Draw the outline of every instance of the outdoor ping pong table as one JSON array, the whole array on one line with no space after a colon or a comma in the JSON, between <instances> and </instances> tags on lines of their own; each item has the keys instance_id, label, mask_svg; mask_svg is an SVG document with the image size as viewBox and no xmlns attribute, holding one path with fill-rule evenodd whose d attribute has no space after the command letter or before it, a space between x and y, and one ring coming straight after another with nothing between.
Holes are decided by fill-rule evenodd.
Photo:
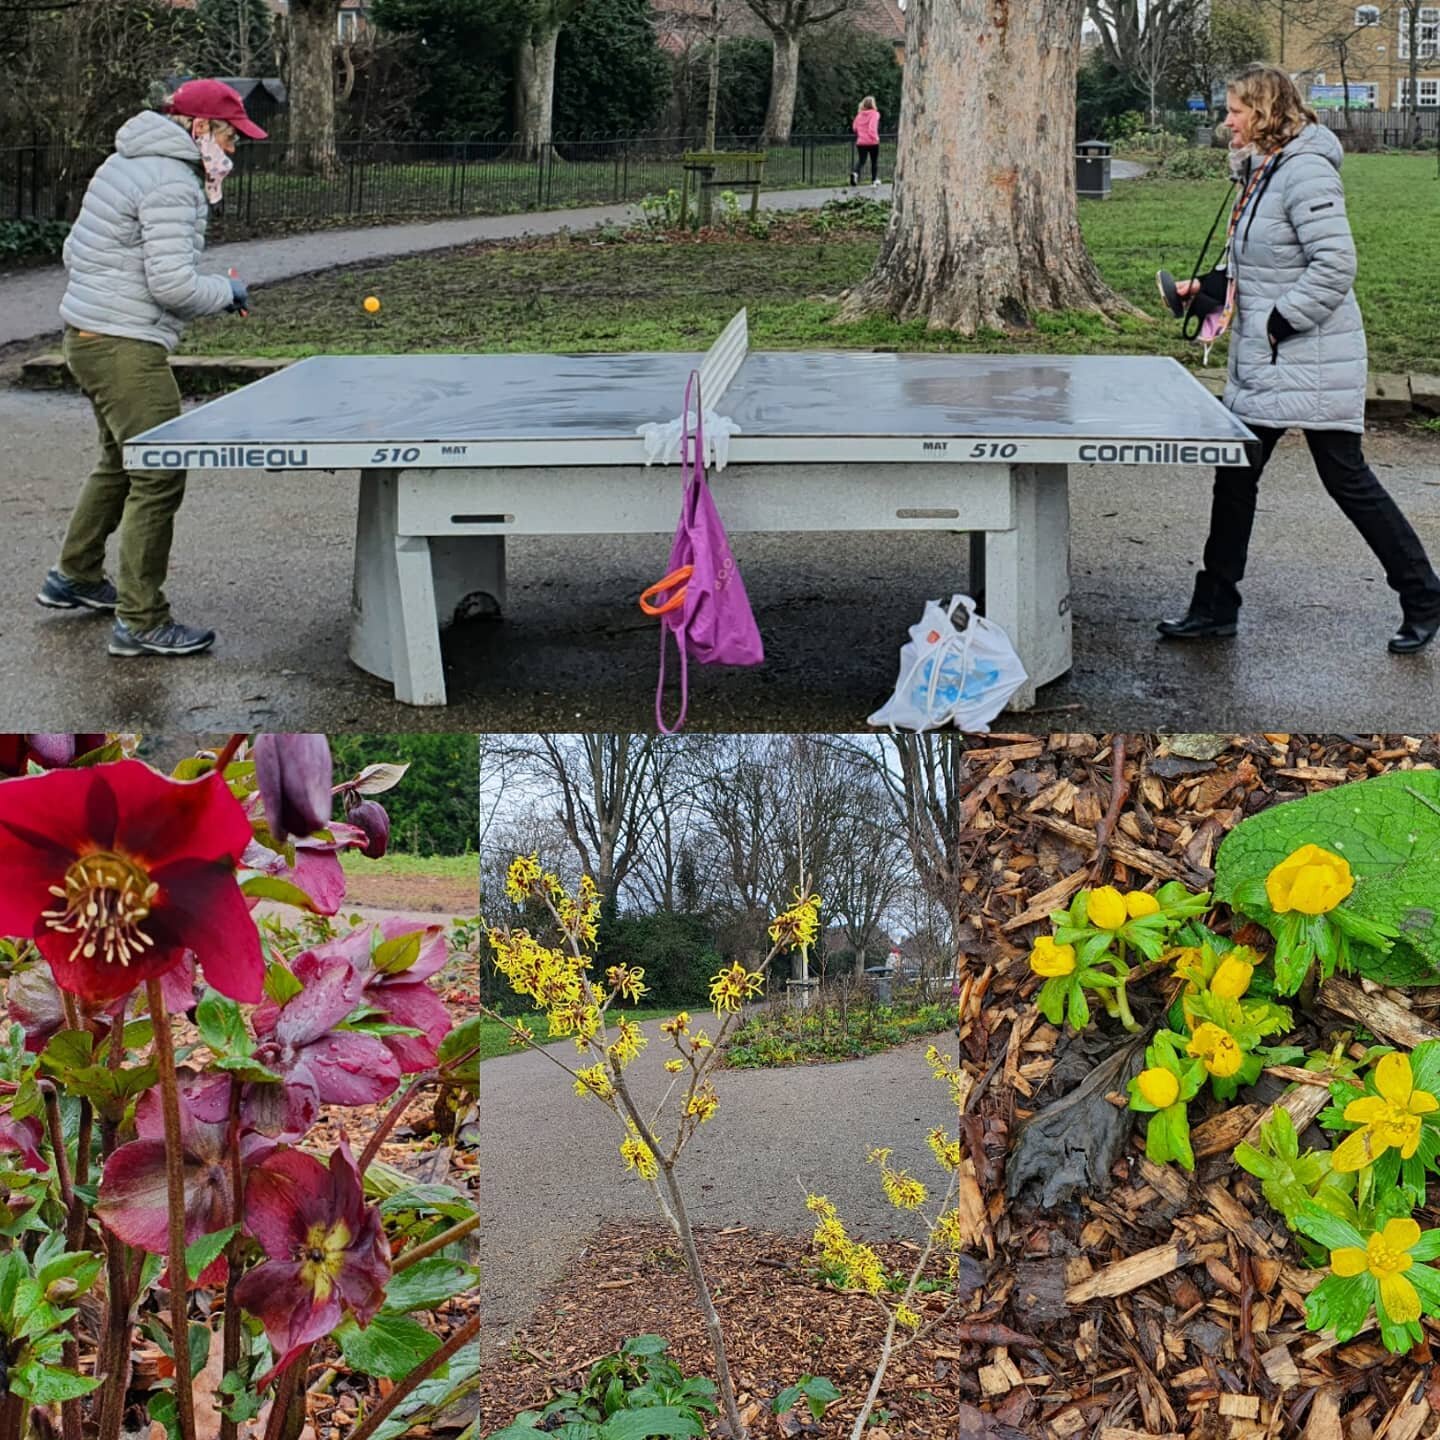
<instances>
[{"instance_id":1,"label":"outdoor ping pong table","mask_svg":"<svg viewBox=\"0 0 1440 1440\"><path fill-rule=\"evenodd\" d=\"M1256 438L1177 362L1162 358L839 352L750 352L743 310L707 354L337 356L308 359L141 435L123 448L127 468L285 472L359 470L361 478L355 543L350 656L359 667L392 683L398 700L419 706L447 703L439 632L458 617L505 606L505 539L517 535L670 534L680 513L681 483L673 464L647 467L639 427L678 416L691 370L700 368L704 406L735 422L728 467L711 481L730 532L945 531L969 536L969 587L1011 638L1030 678L1010 708L1031 709L1037 687L1066 673L1071 663L1068 467L1079 464L1203 467L1243 464ZM636 591L661 572L667 548L657 543L655 575L636 575Z\"/></svg>"}]
</instances>

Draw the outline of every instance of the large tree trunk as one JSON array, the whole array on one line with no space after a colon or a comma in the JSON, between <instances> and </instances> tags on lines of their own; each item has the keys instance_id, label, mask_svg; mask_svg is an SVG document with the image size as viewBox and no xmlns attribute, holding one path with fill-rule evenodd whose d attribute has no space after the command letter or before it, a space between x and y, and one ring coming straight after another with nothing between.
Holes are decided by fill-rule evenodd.
<instances>
[{"instance_id":1,"label":"large tree trunk","mask_svg":"<svg viewBox=\"0 0 1440 1440\"><path fill-rule=\"evenodd\" d=\"M913 0L908 10L903 97L892 218L874 271L846 300L840 317L848 321L875 312L970 334L983 327L1001 330L1029 326L1036 312L1070 310L1117 314L1135 310L1104 283L1085 247L1077 219L1074 168L1074 105L1082 0Z\"/></svg>"},{"instance_id":2,"label":"large tree trunk","mask_svg":"<svg viewBox=\"0 0 1440 1440\"><path fill-rule=\"evenodd\" d=\"M551 145L556 52L560 26L554 25L536 31L522 39L516 56L515 93L515 139L517 151L525 158L534 160Z\"/></svg>"},{"instance_id":3,"label":"large tree trunk","mask_svg":"<svg viewBox=\"0 0 1440 1440\"><path fill-rule=\"evenodd\" d=\"M792 132L798 87L798 73L800 53L800 37L798 33L772 31L773 47L771 84L764 126L765 144L771 145L788 143Z\"/></svg>"},{"instance_id":4,"label":"large tree trunk","mask_svg":"<svg viewBox=\"0 0 1440 1440\"><path fill-rule=\"evenodd\" d=\"M295 157L299 166L325 174L336 168L334 54L337 32L338 0L292 0L289 9L289 72L287 82L289 101L289 137L296 148Z\"/></svg>"}]
</instances>

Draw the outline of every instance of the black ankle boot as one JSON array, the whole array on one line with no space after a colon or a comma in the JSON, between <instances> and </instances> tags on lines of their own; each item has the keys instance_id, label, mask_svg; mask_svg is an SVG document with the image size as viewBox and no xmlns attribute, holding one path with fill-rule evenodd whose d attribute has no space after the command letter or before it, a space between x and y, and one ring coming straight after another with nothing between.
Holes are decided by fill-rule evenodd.
<instances>
[{"instance_id":1,"label":"black ankle boot","mask_svg":"<svg viewBox=\"0 0 1440 1440\"><path fill-rule=\"evenodd\" d=\"M1406 618L1390 640L1388 646L1389 651L1394 654L1411 654L1419 652L1429 645L1440 631L1440 616L1427 621Z\"/></svg>"},{"instance_id":2,"label":"black ankle boot","mask_svg":"<svg viewBox=\"0 0 1440 1440\"><path fill-rule=\"evenodd\" d=\"M1193 604L1181 619L1162 619L1156 626L1161 638L1179 641L1197 641L1235 637L1237 631L1237 621L1234 617L1227 619L1217 617Z\"/></svg>"}]
</instances>

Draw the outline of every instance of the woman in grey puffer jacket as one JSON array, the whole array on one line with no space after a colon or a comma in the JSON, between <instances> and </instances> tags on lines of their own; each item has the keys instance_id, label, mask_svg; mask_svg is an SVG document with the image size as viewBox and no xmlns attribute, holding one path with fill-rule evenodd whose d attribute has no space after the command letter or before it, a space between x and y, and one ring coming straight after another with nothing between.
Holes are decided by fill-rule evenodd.
<instances>
[{"instance_id":1,"label":"woman in grey puffer jacket","mask_svg":"<svg viewBox=\"0 0 1440 1440\"><path fill-rule=\"evenodd\" d=\"M175 516L184 494L185 472L124 470L122 445L181 413L180 395L167 360L191 318L244 307L249 299L239 281L198 272L210 204L218 202L238 133L261 139L266 133L247 118L240 96L222 82L202 80L184 83L168 103L169 115L146 111L129 120L117 134L116 150L95 173L63 250L69 281L61 306L66 363L91 401L99 423L102 454L74 509L58 563L45 578L37 600L52 609L116 612L108 652L116 656L192 654L210 648L215 632L174 622L164 592ZM118 586L104 575L106 542L118 531Z\"/></svg>"},{"instance_id":2,"label":"woman in grey puffer jacket","mask_svg":"<svg viewBox=\"0 0 1440 1440\"><path fill-rule=\"evenodd\" d=\"M1388 644L1393 653L1419 652L1440 632L1440 583L1417 534L1366 463L1361 446L1367 378L1367 346L1353 284L1357 264L1340 181L1341 145L1302 100L1288 74L1258 65L1239 74L1229 87L1227 116L1241 194L1232 216L1229 271L1235 297L1224 403L1262 442L1258 463L1216 472L1210 530L1189 610L1182 619L1160 621L1160 635L1178 641L1234 636L1261 472L1287 428L1299 427L1304 434L1323 484L1375 553L1402 605L1402 624Z\"/></svg>"}]
</instances>

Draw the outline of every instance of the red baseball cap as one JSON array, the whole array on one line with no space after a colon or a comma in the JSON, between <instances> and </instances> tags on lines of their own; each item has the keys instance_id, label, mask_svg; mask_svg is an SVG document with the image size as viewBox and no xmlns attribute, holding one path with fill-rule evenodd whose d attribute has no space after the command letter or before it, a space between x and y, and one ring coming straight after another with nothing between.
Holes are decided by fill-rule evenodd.
<instances>
[{"instance_id":1,"label":"red baseball cap","mask_svg":"<svg viewBox=\"0 0 1440 1440\"><path fill-rule=\"evenodd\" d=\"M226 122L241 134L253 140L267 139L267 132L254 123L247 115L242 98L236 90L220 81L211 79L197 79L183 83L163 107L169 114L193 118L203 118Z\"/></svg>"}]
</instances>

